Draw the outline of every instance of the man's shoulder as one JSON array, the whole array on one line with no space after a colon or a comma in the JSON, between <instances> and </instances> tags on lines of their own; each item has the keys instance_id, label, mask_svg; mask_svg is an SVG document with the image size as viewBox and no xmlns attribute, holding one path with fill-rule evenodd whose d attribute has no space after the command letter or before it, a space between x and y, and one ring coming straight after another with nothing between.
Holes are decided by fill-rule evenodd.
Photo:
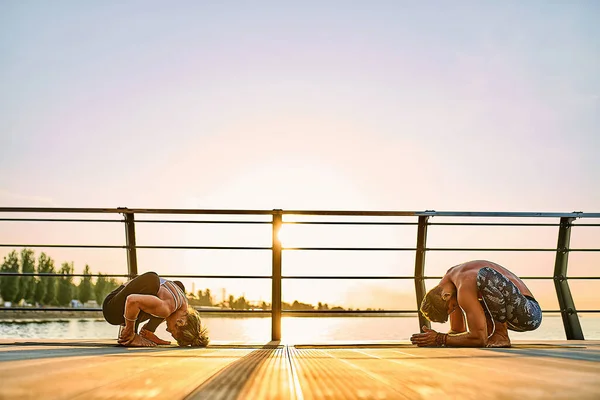
<instances>
[{"instance_id":1,"label":"man's shoulder","mask_svg":"<svg viewBox=\"0 0 600 400\"><path fill-rule=\"evenodd\" d=\"M495 263L485 260L474 260L468 261L454 266L448 270L448 272L452 271L457 272L465 272L474 270L478 270L484 267L489 266L487 267L491 266Z\"/></svg>"}]
</instances>

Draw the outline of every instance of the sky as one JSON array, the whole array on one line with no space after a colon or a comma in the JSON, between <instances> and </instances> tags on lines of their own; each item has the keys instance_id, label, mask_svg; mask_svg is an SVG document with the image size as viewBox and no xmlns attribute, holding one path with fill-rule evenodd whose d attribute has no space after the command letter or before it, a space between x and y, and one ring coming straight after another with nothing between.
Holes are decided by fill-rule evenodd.
<instances>
[{"instance_id":1,"label":"sky","mask_svg":"<svg viewBox=\"0 0 600 400\"><path fill-rule=\"evenodd\" d=\"M547 2L409 1L198 2L120 1L0 1L0 206L65 207L403 210L600 212L600 45L599 4L594 1ZM263 269L270 256L154 253L140 254L140 270L196 271L199 263L207 274L247 263ZM74 240L123 243L122 226L85 228L60 225L5 225L0 230L2 242ZM328 287L296 283L293 290L313 293L307 300L323 299L356 306L389 306L392 301L358 300L399 296L395 286L349 286L335 295L327 295ZM269 245L269 233L195 231L191 226L172 232L165 228L137 228L142 241L200 242L216 237L259 237ZM364 263L380 265L382 275L394 271L400 259L356 261L357 255L320 255L309 260L302 255L286 256L290 266L320 271L325 264L364 271ZM86 262L113 273L123 272L123 252L53 251L56 259L73 260L80 271ZM556 246L556 231L539 235L490 232L487 244L490 248L507 238L541 240L546 247ZM513 257L506 267L544 273L553 267L553 259ZM260 298L270 287L238 282L229 290ZM473 254L427 258L439 272ZM414 230L407 233L374 232L383 241L414 243ZM583 276L600 266L598 255L580 255ZM447 235L469 245L481 237L479 233L452 231ZM598 230L589 229L577 239L591 247L600 243ZM323 239L325 234L307 231L296 240ZM357 233L335 232L336 238L353 240ZM505 255L483 255L504 262ZM413 255L401 263L412 268ZM407 286L407 299L415 298Z\"/></svg>"}]
</instances>

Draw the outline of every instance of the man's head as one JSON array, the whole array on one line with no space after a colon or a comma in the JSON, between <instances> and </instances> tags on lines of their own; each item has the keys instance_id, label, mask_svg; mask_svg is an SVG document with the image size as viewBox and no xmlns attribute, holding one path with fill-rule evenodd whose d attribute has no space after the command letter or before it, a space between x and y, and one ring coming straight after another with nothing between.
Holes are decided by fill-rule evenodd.
<instances>
[{"instance_id":1,"label":"man's head","mask_svg":"<svg viewBox=\"0 0 600 400\"><path fill-rule=\"evenodd\" d=\"M174 320L167 319L167 330L177 342L179 346L206 347L209 342L207 328L202 326L200 316L194 308L188 307L186 314L182 317Z\"/></svg>"},{"instance_id":2,"label":"man's head","mask_svg":"<svg viewBox=\"0 0 600 400\"><path fill-rule=\"evenodd\" d=\"M424 298L421 304L420 309L421 313L429 320L433 322L442 323L447 322L449 314L453 312L458 305L455 292L441 285L438 285L429 291Z\"/></svg>"}]
</instances>

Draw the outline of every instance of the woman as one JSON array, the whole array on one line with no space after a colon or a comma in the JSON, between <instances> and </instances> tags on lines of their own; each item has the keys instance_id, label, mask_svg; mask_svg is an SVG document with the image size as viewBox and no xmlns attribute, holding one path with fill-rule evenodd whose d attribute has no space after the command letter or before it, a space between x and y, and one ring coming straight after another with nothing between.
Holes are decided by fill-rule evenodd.
<instances>
[{"instance_id":1,"label":"woman","mask_svg":"<svg viewBox=\"0 0 600 400\"><path fill-rule=\"evenodd\" d=\"M103 303L103 315L107 322L113 325L121 325L118 343L124 346L137 347L150 347L171 343L158 338L154 333L159 324L166 321L168 331L177 342L179 346L207 346L209 340L207 334L206 328L202 327L200 317L197 311L188 305L183 284L178 281L173 282L160 277L154 272L147 272L129 281L112 292L106 297ZM149 320L137 334L139 323Z\"/></svg>"}]
</instances>

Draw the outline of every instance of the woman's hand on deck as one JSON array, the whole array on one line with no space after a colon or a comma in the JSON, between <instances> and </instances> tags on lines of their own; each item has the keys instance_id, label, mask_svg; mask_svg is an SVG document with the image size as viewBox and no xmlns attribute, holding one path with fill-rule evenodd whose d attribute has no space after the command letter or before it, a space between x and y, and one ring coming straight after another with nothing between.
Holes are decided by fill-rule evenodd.
<instances>
[{"instance_id":1,"label":"woman's hand on deck","mask_svg":"<svg viewBox=\"0 0 600 400\"><path fill-rule=\"evenodd\" d=\"M132 324L127 324L127 325L123 327L119 336L118 341L119 344L125 344L129 342L134 339L135 335L136 335L134 331L134 325Z\"/></svg>"},{"instance_id":2,"label":"woman's hand on deck","mask_svg":"<svg viewBox=\"0 0 600 400\"><path fill-rule=\"evenodd\" d=\"M134 333L133 338L127 342L123 342L119 341L119 342L122 346L129 347L153 347L157 346L157 344L139 335Z\"/></svg>"}]
</instances>

